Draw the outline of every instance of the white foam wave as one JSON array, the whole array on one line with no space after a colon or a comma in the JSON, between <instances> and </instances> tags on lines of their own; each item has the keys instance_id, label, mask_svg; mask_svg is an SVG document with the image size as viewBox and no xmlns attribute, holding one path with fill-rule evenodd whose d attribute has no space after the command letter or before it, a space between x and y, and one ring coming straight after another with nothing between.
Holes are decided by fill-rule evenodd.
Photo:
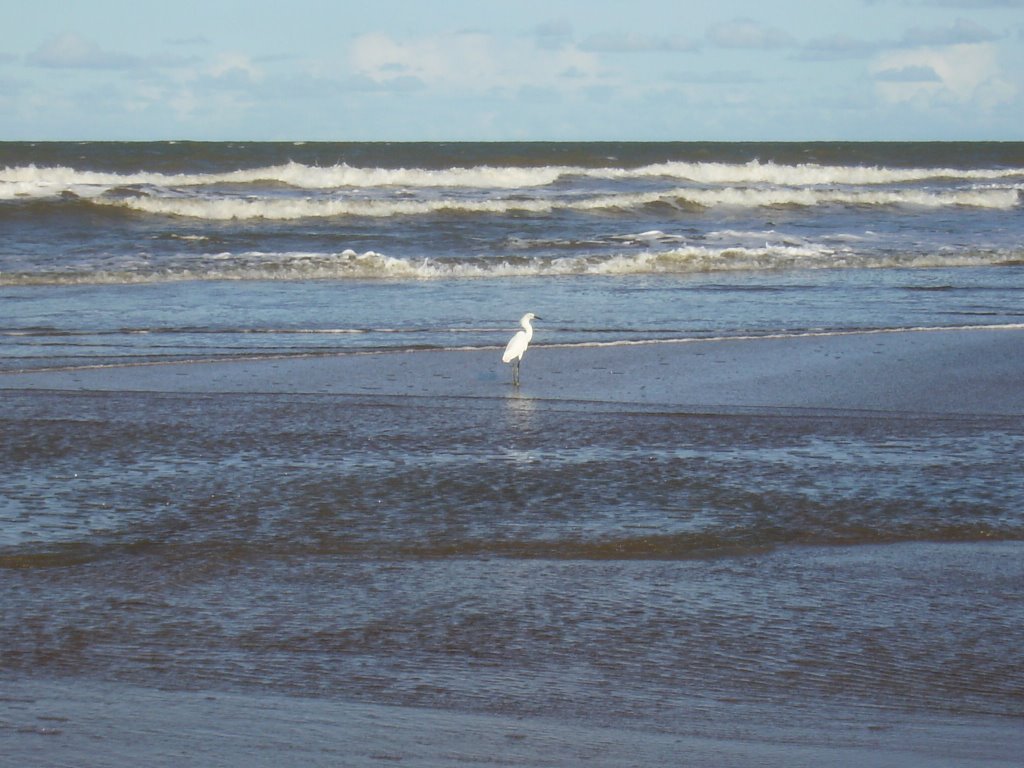
<instances>
[{"instance_id":1,"label":"white foam wave","mask_svg":"<svg viewBox=\"0 0 1024 768\"><path fill-rule=\"evenodd\" d=\"M173 174L145 171L126 173L81 170L64 166L44 167L32 165L0 168L0 200L23 196L46 197L69 191L88 197L118 186L146 185L169 187L272 183L313 190L378 187L515 189L547 186L566 178L621 180L658 178L713 185L770 185L804 187L835 185L875 186L943 179L975 181L1024 178L1024 168L965 169L943 168L893 168L878 166L835 166L811 164L788 165L754 160L746 163L691 162L672 161L632 168L616 167L550 166L493 166L451 167L438 169L358 167L343 163L330 166L311 166L296 162L216 173L187 173Z\"/></svg>"},{"instance_id":2,"label":"white foam wave","mask_svg":"<svg viewBox=\"0 0 1024 768\"><path fill-rule=\"evenodd\" d=\"M436 187L514 189L549 185L572 169L551 166L531 167L455 167L444 169L398 168L360 168L342 164L331 166L312 166L291 162L279 165L217 173L194 174L190 173L170 174L155 172L120 173L79 170L63 166L41 167L32 165L0 169L0 199L21 196L46 197L68 190L87 198L116 187L131 186L184 187L235 184L283 184L297 188L318 190L331 189L389 187Z\"/></svg>"},{"instance_id":3,"label":"white foam wave","mask_svg":"<svg viewBox=\"0 0 1024 768\"><path fill-rule=\"evenodd\" d=\"M935 208L956 206L1006 209L1013 208L1019 201L1019 193L1013 188L964 189L948 191L934 191L915 189L886 190L880 189L857 190L809 188L778 188L772 189L727 188L684 192L682 198L705 207L721 207L726 206L745 207L798 206L812 207L819 205L892 206L909 206Z\"/></svg>"},{"instance_id":4,"label":"white foam wave","mask_svg":"<svg viewBox=\"0 0 1024 768\"><path fill-rule=\"evenodd\" d=\"M556 203L542 199L503 200L446 198L430 200L399 199L279 198L179 198L150 196L115 199L93 199L97 203L146 213L214 220L245 220L249 219L290 220L305 218L414 216L443 212L464 213L488 213L499 214L517 211L539 213L551 212Z\"/></svg>"},{"instance_id":5,"label":"white foam wave","mask_svg":"<svg viewBox=\"0 0 1024 768\"><path fill-rule=\"evenodd\" d=\"M316 280L454 280L488 278L587 276L625 276L651 274L680 275L699 273L819 269L919 268L932 267L988 266L1020 258L1020 254L1000 252L964 252L888 255L811 244L766 243L763 247L718 247L698 244L609 255L580 255L551 258L492 257L449 260L401 258L371 251L360 253L350 250L337 253L270 253L258 252L211 254L201 259L191 258L187 265L171 266L158 270L131 268L82 272L0 273L0 285L63 284L122 284L220 280L243 281Z\"/></svg>"},{"instance_id":6,"label":"white foam wave","mask_svg":"<svg viewBox=\"0 0 1024 768\"><path fill-rule=\"evenodd\" d=\"M207 198L189 197L139 196L111 198L93 198L92 202L153 214L213 220L291 220L305 218L420 216L445 212L459 214L549 213L557 210L600 211L633 210L657 204L681 208L749 208L783 206L811 207L824 205L899 206L935 208L960 206L1009 210L1019 204L1020 194L1014 188L991 188L947 191L905 190L862 190L778 188L755 189L730 187L721 189L676 189L665 192L602 195L584 198L554 198L550 197L398 199L287 197L264 198L220 197Z\"/></svg>"},{"instance_id":7,"label":"white foam wave","mask_svg":"<svg viewBox=\"0 0 1024 768\"><path fill-rule=\"evenodd\" d=\"M754 160L746 163L738 164L710 162L669 162L650 165L635 169L608 169L589 171L588 175L616 178L624 177L665 177L707 184L766 184L787 186L853 185L858 186L871 186L945 179L978 180L1017 178L1024 177L1024 168L970 169L938 168L892 168L881 166L844 166L809 164L788 165Z\"/></svg>"}]
</instances>

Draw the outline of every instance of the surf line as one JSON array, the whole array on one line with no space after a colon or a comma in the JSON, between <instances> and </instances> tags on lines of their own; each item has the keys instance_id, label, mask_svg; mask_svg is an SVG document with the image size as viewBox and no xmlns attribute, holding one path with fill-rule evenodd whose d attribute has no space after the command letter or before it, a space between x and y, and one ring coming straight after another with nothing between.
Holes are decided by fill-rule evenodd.
<instances>
[{"instance_id":1,"label":"surf line","mask_svg":"<svg viewBox=\"0 0 1024 768\"><path fill-rule=\"evenodd\" d=\"M813 331L786 333L750 334L702 337L688 337L582 342L559 342L538 344L537 347L558 348L579 348L629 346L661 345L732 341L781 340L790 339L840 337L849 336L913 333L971 331L1003 331L1024 330L1024 323L948 326L926 326L827 331Z\"/></svg>"},{"instance_id":2,"label":"surf line","mask_svg":"<svg viewBox=\"0 0 1024 768\"><path fill-rule=\"evenodd\" d=\"M225 363L236 363L336 357L368 357L387 354L437 353L446 352L480 352L500 349L502 345L488 345L416 348L412 349L399 347L370 349L335 350L269 354L259 354L166 360L132 361L0 370L0 376L11 376L107 369L167 366L186 366ZM640 346L709 343L713 342L775 340L877 335L907 333L994 331L1024 331L1024 323L1006 324L950 326L927 326L837 331L818 331L702 337L688 337L582 342L552 342L536 344L536 348L561 349L575 349Z\"/></svg>"}]
</instances>

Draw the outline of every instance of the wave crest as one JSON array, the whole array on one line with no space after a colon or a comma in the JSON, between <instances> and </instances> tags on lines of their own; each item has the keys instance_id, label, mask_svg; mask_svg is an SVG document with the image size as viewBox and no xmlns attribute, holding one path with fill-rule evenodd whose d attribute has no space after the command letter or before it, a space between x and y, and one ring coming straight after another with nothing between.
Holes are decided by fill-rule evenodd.
<instances>
[{"instance_id":1,"label":"wave crest","mask_svg":"<svg viewBox=\"0 0 1024 768\"><path fill-rule=\"evenodd\" d=\"M1021 261L1020 252L980 251L909 254L862 253L845 247L834 248L812 243L792 244L766 244L762 247L669 243L667 248L649 247L633 253L587 254L564 256L492 256L451 259L398 257L371 251L361 253L348 249L338 253L268 252L223 253L191 258L180 264L152 270L136 266L84 272L68 271L0 273L0 285L130 284L206 280L274 281L281 280L445 280L579 276L623 276L653 274L684 274L802 269L910 268L997 265Z\"/></svg>"},{"instance_id":2,"label":"wave crest","mask_svg":"<svg viewBox=\"0 0 1024 768\"><path fill-rule=\"evenodd\" d=\"M438 214L500 214L517 213L547 214L557 211L597 212L632 211L654 206L667 206L681 210L708 208L745 208L839 206L971 207L1008 210L1018 205L1021 194L1014 188L971 189L942 192L919 190L854 190L777 188L771 189L726 188L697 190L679 188L664 192L601 195L576 199L536 197L494 198L379 199L337 198L250 198L230 197L208 198L143 195L92 198L91 202L151 214L213 220L292 220L306 218L424 216Z\"/></svg>"},{"instance_id":3,"label":"wave crest","mask_svg":"<svg viewBox=\"0 0 1024 768\"><path fill-rule=\"evenodd\" d=\"M129 186L191 187L230 184L281 184L300 189L320 190L329 189L392 187L405 188L461 188L506 189L545 187L570 178L613 180L662 179L713 185L767 185L805 187L834 185L873 186L938 180L965 181L1024 179L1024 168L961 169L947 168L894 168L879 166L790 165L754 160L744 163L670 161L636 167L534 166L455 166L441 169L417 168L358 167L343 163L327 166L308 165L293 161L277 165L212 173L166 173L146 171L123 173L79 169L63 166L19 166L0 169L0 200L24 196L50 196L65 191L100 194L111 187Z\"/></svg>"}]
</instances>

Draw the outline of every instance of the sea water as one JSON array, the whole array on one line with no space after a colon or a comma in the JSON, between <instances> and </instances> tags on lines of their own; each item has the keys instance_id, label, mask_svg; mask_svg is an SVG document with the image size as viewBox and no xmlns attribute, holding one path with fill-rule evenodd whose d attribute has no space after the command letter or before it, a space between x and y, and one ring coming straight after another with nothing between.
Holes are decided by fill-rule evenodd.
<instances>
[{"instance_id":1,"label":"sea water","mask_svg":"<svg viewBox=\"0 0 1024 768\"><path fill-rule=\"evenodd\" d=\"M873 728L896 713L1017 719L1024 713L1021 646L1024 428L1015 414L929 416L927 402L911 413L698 412L607 403L547 403L512 397L497 375L493 401L253 392L246 395L4 389L0 419L0 675L9 687L24 679L95 680L192 691L237 691L623 724L735 737L747 717L819 731L822 718L851 717ZM31 144L0 145L0 376L31 370L112 370L142 364L469 348L498 351L526 310L541 315L533 345L592 346L641 341L829 335L853 331L1020 326L1024 321L1024 144Z\"/></svg>"},{"instance_id":2,"label":"sea water","mask_svg":"<svg viewBox=\"0 0 1024 768\"><path fill-rule=\"evenodd\" d=\"M1021 320L1023 144L201 144L0 143L0 364L5 368L366 349L478 346L501 343L520 315L531 310L545 318L543 341L564 343L794 331L1013 323Z\"/></svg>"}]
</instances>

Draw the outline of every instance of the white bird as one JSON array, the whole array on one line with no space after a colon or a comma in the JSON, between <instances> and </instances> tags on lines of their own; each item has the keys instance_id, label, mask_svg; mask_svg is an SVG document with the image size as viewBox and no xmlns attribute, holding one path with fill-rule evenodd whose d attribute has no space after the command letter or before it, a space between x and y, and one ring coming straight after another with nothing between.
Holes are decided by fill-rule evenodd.
<instances>
[{"instance_id":1,"label":"white bird","mask_svg":"<svg viewBox=\"0 0 1024 768\"><path fill-rule=\"evenodd\" d=\"M520 362L526 351L533 335L532 320L541 319L533 313L529 312L521 317L520 324L522 328L509 341L502 356L502 362L507 364L511 362L513 367L513 384L518 387L519 383Z\"/></svg>"}]
</instances>

